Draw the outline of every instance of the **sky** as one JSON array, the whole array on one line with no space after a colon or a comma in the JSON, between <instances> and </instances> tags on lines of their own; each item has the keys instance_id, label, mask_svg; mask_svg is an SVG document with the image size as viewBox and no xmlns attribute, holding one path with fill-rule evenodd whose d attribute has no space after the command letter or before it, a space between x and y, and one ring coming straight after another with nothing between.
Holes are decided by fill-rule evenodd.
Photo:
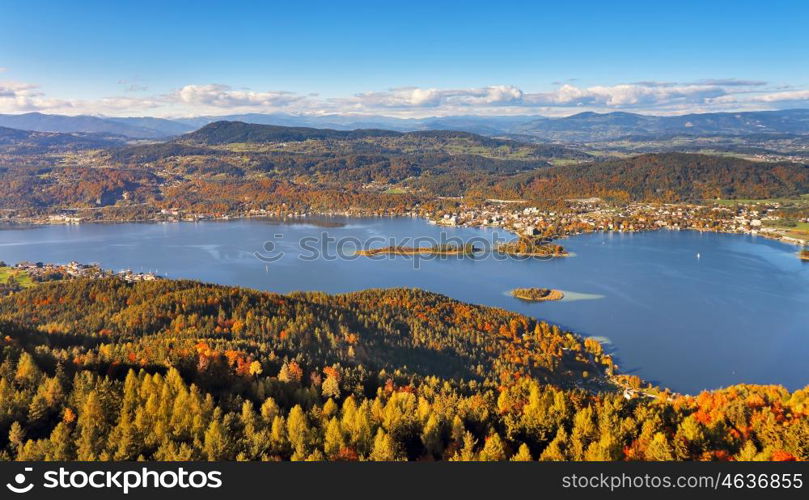
<instances>
[{"instance_id":1,"label":"sky","mask_svg":"<svg viewBox=\"0 0 809 500\"><path fill-rule=\"evenodd\" d=\"M410 1L404 2L308 1L76 1L0 0L0 113L42 113L172 117L244 113L347 114L410 117L461 115L569 115L584 111L623 111L667 115L695 112L809 108L809 1L575 1Z\"/></svg>"}]
</instances>

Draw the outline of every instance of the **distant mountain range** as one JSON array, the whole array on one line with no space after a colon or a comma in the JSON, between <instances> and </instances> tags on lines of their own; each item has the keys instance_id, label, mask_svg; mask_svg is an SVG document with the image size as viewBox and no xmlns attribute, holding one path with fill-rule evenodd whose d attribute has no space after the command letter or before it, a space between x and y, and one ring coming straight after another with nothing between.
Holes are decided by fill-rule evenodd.
<instances>
[{"instance_id":1,"label":"distant mountain range","mask_svg":"<svg viewBox=\"0 0 809 500\"><path fill-rule=\"evenodd\" d=\"M278 113L268 114L246 114L170 119L147 117L123 117L69 116L34 113L15 115L0 115L0 126L30 131L68 133L92 133L123 136L134 139L162 139L187 133L217 121L235 121L256 124L341 130L370 129L399 131L442 130L462 131L491 136L511 135L560 142L593 142L616 139L630 136L634 139L667 135L724 135L735 136L769 134L790 134L809 135L809 109L794 110L692 114L676 116L657 116L618 112L603 114L588 112L562 118L551 118L536 116L505 117L501 116L458 116L405 119L380 116L330 115L315 116Z\"/></svg>"},{"instance_id":2,"label":"distant mountain range","mask_svg":"<svg viewBox=\"0 0 809 500\"><path fill-rule=\"evenodd\" d=\"M804 134L809 134L809 109L796 109L792 110L727 113L710 113L673 116L655 116L618 112L603 114L588 112L563 118L551 119L544 118L521 124L511 131L550 140L569 142L587 142L633 136L636 141L639 136L653 137L674 134L695 136L708 135Z\"/></svg>"},{"instance_id":3,"label":"distant mountain range","mask_svg":"<svg viewBox=\"0 0 809 500\"><path fill-rule=\"evenodd\" d=\"M91 133L123 136L134 139L156 139L168 137L188 132L196 128L192 126L166 119L146 117L138 118L133 117L127 118L87 116L83 115L76 116L52 115L37 113L27 113L15 115L6 114L0 115L0 126L15 129L40 132L69 133Z\"/></svg>"}]
</instances>

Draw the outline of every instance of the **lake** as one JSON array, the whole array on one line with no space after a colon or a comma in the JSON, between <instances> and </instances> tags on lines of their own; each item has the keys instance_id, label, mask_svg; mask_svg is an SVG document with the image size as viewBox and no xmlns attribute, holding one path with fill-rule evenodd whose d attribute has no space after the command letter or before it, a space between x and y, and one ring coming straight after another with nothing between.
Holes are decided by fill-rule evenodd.
<instances>
[{"instance_id":1,"label":"lake","mask_svg":"<svg viewBox=\"0 0 809 500\"><path fill-rule=\"evenodd\" d=\"M10 263L24 261L97 263L112 270L154 271L162 275L275 291L320 290L332 293L379 287L417 287L441 293L468 302L500 307L540 318L586 336L598 337L615 356L623 373L630 373L681 392L691 393L738 383L775 383L794 389L809 385L809 265L796 258L797 247L753 236L676 231L637 233L597 233L577 236L559 241L574 255L550 260L453 257L415 260L411 257L350 257L358 242L371 241L374 248L394 244L413 245L406 239L421 236L473 239L513 238L502 230L440 227L412 218L318 219L311 223L288 223L266 220L244 220L225 222L45 226L32 229L0 229L0 259ZM561 302L525 303L507 294L512 288L537 286L565 290L566 298ZM338 246L348 255L343 258L332 258Z\"/></svg>"}]
</instances>

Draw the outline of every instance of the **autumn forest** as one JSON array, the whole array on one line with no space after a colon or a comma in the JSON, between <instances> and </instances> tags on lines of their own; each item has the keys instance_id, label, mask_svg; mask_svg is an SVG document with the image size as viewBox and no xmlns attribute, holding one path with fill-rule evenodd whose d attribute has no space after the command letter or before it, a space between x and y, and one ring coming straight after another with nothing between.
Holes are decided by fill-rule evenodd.
<instances>
[{"instance_id":1,"label":"autumn forest","mask_svg":"<svg viewBox=\"0 0 809 500\"><path fill-rule=\"evenodd\" d=\"M373 290L334 296L317 293L277 294L184 281L161 280L131 284L115 278L47 282L6 296L0 302L0 332L3 344L0 368L0 431L3 460L458 460L804 460L809 458L809 389L790 392L775 386L735 386L690 397L649 386L636 377L622 376L598 343L531 318L501 310L461 303L440 295L412 289Z\"/></svg>"}]
</instances>

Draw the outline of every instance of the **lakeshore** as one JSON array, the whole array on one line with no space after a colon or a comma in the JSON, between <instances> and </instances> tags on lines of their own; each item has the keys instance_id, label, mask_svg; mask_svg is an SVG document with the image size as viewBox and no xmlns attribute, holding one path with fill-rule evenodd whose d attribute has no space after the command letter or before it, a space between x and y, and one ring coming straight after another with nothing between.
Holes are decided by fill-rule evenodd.
<instances>
[{"instance_id":1,"label":"lakeshore","mask_svg":"<svg viewBox=\"0 0 809 500\"><path fill-rule=\"evenodd\" d=\"M575 235L595 232L628 233L661 230L691 230L733 234L749 234L801 246L809 244L808 218L796 219L796 228L782 223L784 200L742 200L732 203L725 200L706 201L702 203L609 202L598 198L571 199L551 205L529 200L486 200L482 202L459 199L433 201L452 206L440 208L435 203L426 201L396 208L375 209L359 207L343 210L289 210L279 207L208 213L169 208L144 207L144 211L133 214L118 213L112 217L103 209L72 208L36 215L6 209L0 222L7 229L58 224L75 225L94 223L160 222L171 223L256 219L328 226L322 219L345 217L410 217L423 219L429 223L444 227L469 227L502 229L518 237L540 238L545 243ZM537 252L513 252L522 257L536 253L547 256L545 249Z\"/></svg>"}]
</instances>

